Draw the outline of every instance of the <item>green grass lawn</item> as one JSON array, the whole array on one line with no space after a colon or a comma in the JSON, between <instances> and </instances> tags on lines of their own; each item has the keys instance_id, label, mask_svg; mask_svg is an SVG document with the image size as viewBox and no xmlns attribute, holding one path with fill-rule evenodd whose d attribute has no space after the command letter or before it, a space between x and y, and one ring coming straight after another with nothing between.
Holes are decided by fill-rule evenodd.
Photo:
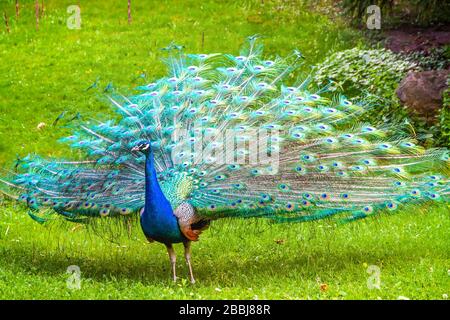
<instances>
[{"instance_id":1,"label":"green grass lawn","mask_svg":"<svg viewBox=\"0 0 450 320\"><path fill-rule=\"evenodd\" d=\"M449 255L450 251L448 208L441 206L413 208L397 214L340 226L324 221L306 224L270 224L265 221L219 221L203 234L200 241L193 245L193 264L198 283L191 285L187 280L187 270L183 257L181 244L175 247L178 253L178 281L175 285L170 279L170 266L164 245L147 242L138 227L129 239L125 237L117 244L105 241L84 229L53 224L42 226L32 221L20 209L7 205L0 210L0 298L27 299L207 299L379 299L396 299L403 296L412 299L442 299L450 293ZM67 267L75 264L81 269L81 290L67 289ZM375 283L367 268L373 265L380 269L380 288L369 288L368 283ZM327 284L327 291L320 290L323 284Z\"/></svg>"},{"instance_id":2,"label":"green grass lawn","mask_svg":"<svg viewBox=\"0 0 450 320\"><path fill-rule=\"evenodd\" d=\"M157 244L148 244L137 226L131 238L123 237L118 245L104 240L85 228L72 225L52 223L43 226L32 221L21 207L5 201L0 207L0 298L27 299L131 298L158 299L192 298L196 299L227 298L291 299L300 298L323 299L395 299L399 297L441 299L450 292L450 222L448 218L449 208L446 204L406 209L395 215L339 226L327 221L289 225L272 225L265 221L220 221L214 224L193 247L194 270L198 281L193 287L187 281L187 271L179 246L179 281L174 285L170 280L169 264L164 246ZM10 167L16 155L23 156L33 151L48 156L67 156L68 149L55 141L65 134L64 129L50 125L61 112L67 111L71 116L79 112L86 117L110 113L109 106L100 99L102 89L111 81L120 92L126 93L146 81L138 75L147 73L147 83L164 72L161 48L173 41L184 45L189 52L237 52L245 37L257 33L263 35L267 55L286 55L297 47L307 58L302 70L307 74L310 65L321 61L332 52L365 44L360 34L313 11L309 5L277 1L133 1L133 24L127 24L127 1L81 1L82 30L69 30L66 26L66 7L78 1L47 0L39 31L34 28L34 1L19 1L24 5L18 23L14 17L14 1L4 0L0 4L1 13L6 12L9 18L11 33L7 34L3 24L0 34L0 166ZM67 289L67 269L72 264L81 268L81 290ZM380 268L380 289L369 289L367 284L374 278L367 271L372 264ZM85 91L98 77L99 89ZM40 122L46 123L46 128L36 129Z\"/></svg>"}]
</instances>

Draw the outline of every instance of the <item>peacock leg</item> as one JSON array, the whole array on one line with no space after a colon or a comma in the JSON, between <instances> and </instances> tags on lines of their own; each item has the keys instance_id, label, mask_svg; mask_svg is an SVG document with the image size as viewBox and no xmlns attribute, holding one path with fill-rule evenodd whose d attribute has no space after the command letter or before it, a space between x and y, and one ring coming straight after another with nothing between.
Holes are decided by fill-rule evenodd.
<instances>
[{"instance_id":1,"label":"peacock leg","mask_svg":"<svg viewBox=\"0 0 450 320\"><path fill-rule=\"evenodd\" d=\"M177 277L176 276L176 255L174 250L172 244L166 244L166 246L169 256L172 269L173 281L176 281Z\"/></svg>"},{"instance_id":2,"label":"peacock leg","mask_svg":"<svg viewBox=\"0 0 450 320\"><path fill-rule=\"evenodd\" d=\"M191 241L188 241L183 243L184 244L185 252L185 257L189 270L189 274L191 283L195 283L195 278L194 280L193 272L191 264Z\"/></svg>"}]
</instances>

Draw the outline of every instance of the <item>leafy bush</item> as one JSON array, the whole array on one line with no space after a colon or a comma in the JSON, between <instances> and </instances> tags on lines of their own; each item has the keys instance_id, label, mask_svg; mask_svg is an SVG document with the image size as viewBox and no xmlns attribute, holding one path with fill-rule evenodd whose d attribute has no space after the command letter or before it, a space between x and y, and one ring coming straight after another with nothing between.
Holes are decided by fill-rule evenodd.
<instances>
[{"instance_id":1,"label":"leafy bush","mask_svg":"<svg viewBox=\"0 0 450 320\"><path fill-rule=\"evenodd\" d=\"M444 95L444 106L440 111L437 123L432 127L421 117L411 112L401 104L395 93L396 87L409 71L418 71L424 69L439 67L444 60L435 58L437 54L444 55L443 50L427 57L407 56L393 53L387 49L365 50L355 48L335 53L329 57L322 63L316 66L314 78L317 84L323 87L331 82L329 90L333 91L337 90L343 92L349 97L355 99L362 99L374 108L375 112L368 112L362 120L377 124L388 122L410 131L423 144L430 146L450 146L450 89ZM412 61L417 59L417 63Z\"/></svg>"},{"instance_id":2,"label":"leafy bush","mask_svg":"<svg viewBox=\"0 0 450 320\"><path fill-rule=\"evenodd\" d=\"M436 138L436 145L447 147L450 147L450 88L444 92L443 102L443 106L439 112L438 117L439 121L432 129ZM448 86L450 83L450 77L447 81Z\"/></svg>"},{"instance_id":3,"label":"leafy bush","mask_svg":"<svg viewBox=\"0 0 450 320\"><path fill-rule=\"evenodd\" d=\"M419 69L416 63L404 59L401 55L395 54L386 49L364 50L354 48L347 50L338 52L327 58L324 62L317 66L315 77L316 82L320 85L326 85L331 79L334 83L330 90L341 88L348 94L355 96L360 96L364 91L386 99L391 99L399 82L401 81L408 71Z\"/></svg>"},{"instance_id":4,"label":"leafy bush","mask_svg":"<svg viewBox=\"0 0 450 320\"><path fill-rule=\"evenodd\" d=\"M437 48L433 48L428 52L413 52L406 55L405 56L406 59L417 62L418 66L424 71L431 70L447 69L450 65L450 46L448 45L446 46Z\"/></svg>"}]
</instances>

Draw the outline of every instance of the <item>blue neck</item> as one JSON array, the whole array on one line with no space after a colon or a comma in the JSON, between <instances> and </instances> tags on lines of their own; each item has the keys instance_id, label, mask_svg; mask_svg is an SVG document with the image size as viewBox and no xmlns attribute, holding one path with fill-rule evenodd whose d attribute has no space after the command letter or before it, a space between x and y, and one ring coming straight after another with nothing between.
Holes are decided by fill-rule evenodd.
<instances>
[{"instance_id":1,"label":"blue neck","mask_svg":"<svg viewBox=\"0 0 450 320\"><path fill-rule=\"evenodd\" d=\"M169 203L161 189L161 188L158 182L156 171L154 166L154 162L153 153L151 152L146 156L145 173L145 214L149 217L153 218L157 218L158 214L166 207Z\"/></svg>"},{"instance_id":2,"label":"blue neck","mask_svg":"<svg viewBox=\"0 0 450 320\"><path fill-rule=\"evenodd\" d=\"M172 207L170 203L165 196L158 182L156 171L154 165L154 159L151 150L146 157L145 170L145 202L144 211L141 217L141 226L146 236L152 239L166 244L173 243L182 242L186 240L180 230L177 219L174 214Z\"/></svg>"}]
</instances>

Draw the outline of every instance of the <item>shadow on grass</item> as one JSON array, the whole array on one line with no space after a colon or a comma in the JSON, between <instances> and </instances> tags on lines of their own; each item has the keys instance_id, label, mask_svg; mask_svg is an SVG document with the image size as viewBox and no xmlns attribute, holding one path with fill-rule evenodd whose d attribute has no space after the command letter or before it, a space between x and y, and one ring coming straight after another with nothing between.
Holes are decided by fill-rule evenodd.
<instances>
[{"instance_id":1,"label":"shadow on grass","mask_svg":"<svg viewBox=\"0 0 450 320\"><path fill-rule=\"evenodd\" d=\"M354 272L355 267L361 268L362 263L370 261L380 261L384 264L412 261L419 261L421 257L414 253L414 248L403 248L399 247L395 250L388 250L380 252L379 248L373 252L358 250L354 251L344 250L337 252L323 249L317 252L312 252L274 256L265 257L266 250L260 249L259 254L261 258L257 259L247 256L242 259L229 260L224 253L215 253L206 257L196 256L194 251L194 271L197 278L206 283L213 279L234 283L244 278L248 279L295 278L313 278L318 274L345 274ZM143 250L161 250L162 256L149 255L149 260L144 259L145 254L134 258L129 254L113 254L104 259L98 257L92 258L85 256L75 256L52 249L43 252L44 248L31 248L16 247L4 248L0 258L1 265L10 270L34 275L49 276L58 276L65 275L68 265L79 265L84 277L101 282L109 280L127 280L139 281L144 284L167 283L170 278L170 268L169 261L165 254L165 249L161 244L157 249L152 244L153 249L143 246ZM181 251L178 255L177 268L178 275L182 278L186 277L187 271Z\"/></svg>"}]
</instances>

